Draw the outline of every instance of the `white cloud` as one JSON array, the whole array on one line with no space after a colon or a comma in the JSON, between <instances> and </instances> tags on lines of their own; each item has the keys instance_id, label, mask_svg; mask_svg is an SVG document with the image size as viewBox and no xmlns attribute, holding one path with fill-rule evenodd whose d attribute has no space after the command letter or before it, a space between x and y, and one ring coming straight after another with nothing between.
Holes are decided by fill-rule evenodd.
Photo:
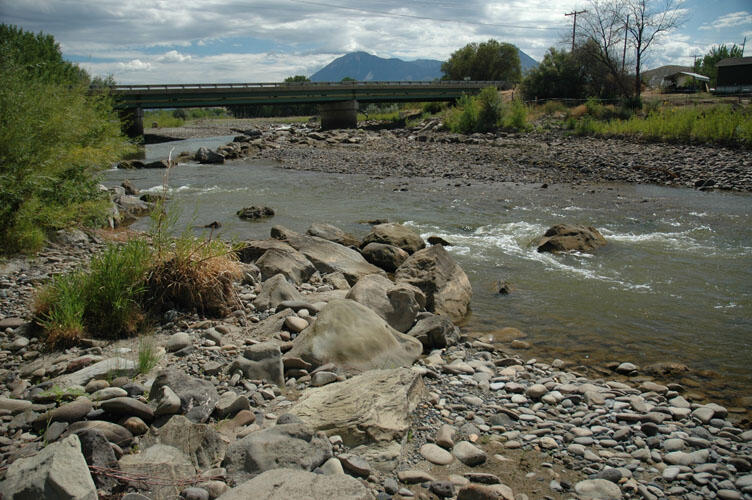
<instances>
[{"instance_id":1,"label":"white cloud","mask_svg":"<svg viewBox=\"0 0 752 500\"><path fill-rule=\"evenodd\" d=\"M156 59L157 62L176 63L182 63L191 60L192 56L182 54L175 50L171 50Z\"/></svg>"},{"instance_id":2,"label":"white cloud","mask_svg":"<svg viewBox=\"0 0 752 500\"><path fill-rule=\"evenodd\" d=\"M752 14L745 11L730 13L719 17L709 24L704 24L698 29L703 30L717 30L752 24Z\"/></svg>"},{"instance_id":3,"label":"white cloud","mask_svg":"<svg viewBox=\"0 0 752 500\"><path fill-rule=\"evenodd\" d=\"M148 71L152 69L152 64L148 62L144 62L139 59L134 59L125 63L123 62L117 63L120 70L125 72L142 71Z\"/></svg>"}]
</instances>

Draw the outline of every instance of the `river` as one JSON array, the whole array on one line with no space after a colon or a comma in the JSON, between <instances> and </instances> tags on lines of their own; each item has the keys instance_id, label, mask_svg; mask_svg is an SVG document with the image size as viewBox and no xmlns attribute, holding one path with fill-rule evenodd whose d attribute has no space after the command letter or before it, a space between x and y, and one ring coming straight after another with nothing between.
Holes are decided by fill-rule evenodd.
<instances>
[{"instance_id":1,"label":"river","mask_svg":"<svg viewBox=\"0 0 752 500\"><path fill-rule=\"evenodd\" d=\"M694 376L681 380L691 388L735 404L748 404L752 385L752 195L740 193L709 192L645 185L542 186L509 183L485 184L426 179L372 179L359 175L338 175L287 170L267 162L243 160L219 166L183 164L169 171L169 193L182 214L178 226L200 226L219 220L223 239L266 239L273 224L304 232L314 221L331 223L362 238L370 228L363 221L381 218L410 225L425 238L436 234L454 245L447 248L469 276L473 289L472 313L462 329L469 334L493 342L495 331L507 326L521 330L532 347L525 355L565 359L584 364L628 361L640 365L661 361L676 361L689 365ZM565 222L596 226L610 243L592 255L541 255L529 244L550 226ZM116 185L126 178L141 191L161 192L165 170L113 170L106 172L106 185ZM147 146L146 159L165 158L171 149L195 151L199 144L213 147L231 141L231 136ZM266 222L248 222L235 217L236 210L251 205L270 205L277 213ZM496 281L508 282L513 290L509 295L497 294ZM144 229L149 222L141 220L134 227Z\"/></svg>"}]
</instances>

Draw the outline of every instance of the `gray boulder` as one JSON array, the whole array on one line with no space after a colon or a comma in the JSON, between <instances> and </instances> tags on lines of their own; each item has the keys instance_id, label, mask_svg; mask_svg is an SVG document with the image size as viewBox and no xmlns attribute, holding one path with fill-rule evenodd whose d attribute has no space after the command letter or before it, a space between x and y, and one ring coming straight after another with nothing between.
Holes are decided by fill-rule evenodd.
<instances>
[{"instance_id":1,"label":"gray boulder","mask_svg":"<svg viewBox=\"0 0 752 500\"><path fill-rule=\"evenodd\" d=\"M211 382L193 377L178 369L168 369L159 373L155 379L150 390L150 394L160 395L160 388L165 385L169 386L180 399L181 403L181 411L190 421L204 423L213 411L219 397L216 389Z\"/></svg>"},{"instance_id":2,"label":"gray boulder","mask_svg":"<svg viewBox=\"0 0 752 500\"><path fill-rule=\"evenodd\" d=\"M264 206L253 206L247 207L241 209L236 212L236 215L242 219L251 220L259 220L269 218L274 216L276 214L272 208Z\"/></svg>"},{"instance_id":3,"label":"gray boulder","mask_svg":"<svg viewBox=\"0 0 752 500\"><path fill-rule=\"evenodd\" d=\"M231 364L229 372L233 373L237 370L241 370L247 379L264 380L280 385L284 385L283 366L281 352L278 344L273 342L263 342L258 344L251 346L245 350L243 357L237 359Z\"/></svg>"},{"instance_id":4,"label":"gray boulder","mask_svg":"<svg viewBox=\"0 0 752 500\"><path fill-rule=\"evenodd\" d=\"M410 256L407 252L401 248L388 244L372 242L362 248L361 253L368 262L388 272L393 272Z\"/></svg>"},{"instance_id":5,"label":"gray boulder","mask_svg":"<svg viewBox=\"0 0 752 500\"><path fill-rule=\"evenodd\" d=\"M262 279L265 281L278 274L284 275L288 280L298 284L307 282L316 271L316 269L310 261L299 252L293 249L279 249L273 248L266 251L256 262L256 264L260 270Z\"/></svg>"},{"instance_id":6,"label":"gray boulder","mask_svg":"<svg viewBox=\"0 0 752 500\"><path fill-rule=\"evenodd\" d=\"M255 432L231 444L227 450L223 464L227 471L237 482L241 482L263 472L281 467L302 470L311 471L325 462L332 454L331 445L326 437L316 435L306 426L302 424L291 423L276 426L263 430Z\"/></svg>"},{"instance_id":7,"label":"gray boulder","mask_svg":"<svg viewBox=\"0 0 752 500\"><path fill-rule=\"evenodd\" d=\"M459 340L460 335L459 328L454 325L449 319L443 316L427 313L423 313L419 318L417 322L407 333L420 341L424 347L424 351L428 352L434 349L439 349L455 345Z\"/></svg>"},{"instance_id":8,"label":"gray boulder","mask_svg":"<svg viewBox=\"0 0 752 500\"><path fill-rule=\"evenodd\" d=\"M284 500L309 498L333 500L373 500L373 496L361 482L354 478L345 474L337 475L323 475L305 471L279 468L267 471L229 491L220 496L217 500L245 500L251 498L262 498L268 500Z\"/></svg>"},{"instance_id":9,"label":"gray boulder","mask_svg":"<svg viewBox=\"0 0 752 500\"><path fill-rule=\"evenodd\" d=\"M119 357L114 357L103 360L81 369L73 373L67 374L53 379L53 385L65 388L74 385L86 385L90 380L95 379L103 378L107 376L132 376L137 373L137 369L135 361Z\"/></svg>"},{"instance_id":10,"label":"gray boulder","mask_svg":"<svg viewBox=\"0 0 752 500\"><path fill-rule=\"evenodd\" d=\"M400 368L391 370L372 370L338 383L307 390L291 408L290 412L298 417L311 428L325 431L328 435L340 435L348 447L378 443L400 442L407 432L411 424L410 416L420 402L427 397L428 392L419 373L407 368Z\"/></svg>"},{"instance_id":11,"label":"gray boulder","mask_svg":"<svg viewBox=\"0 0 752 500\"><path fill-rule=\"evenodd\" d=\"M114 200L117 205L119 211L127 216L136 217L141 217L149 214L151 209L148 204L137 197L130 195L123 195Z\"/></svg>"},{"instance_id":12,"label":"gray boulder","mask_svg":"<svg viewBox=\"0 0 752 500\"><path fill-rule=\"evenodd\" d=\"M583 226L567 224L560 224L549 228L543 236L535 242L538 252L566 252L570 251L587 252L591 252L607 243L604 237L600 234L598 230L591 226Z\"/></svg>"},{"instance_id":13,"label":"gray boulder","mask_svg":"<svg viewBox=\"0 0 752 500\"><path fill-rule=\"evenodd\" d=\"M137 454L124 455L119 461L120 468L126 477L132 477L127 482L131 486L146 493L151 500L173 500L179 497L182 487L181 482L196 476L196 469L191 463L189 458L181 451L171 446L156 444ZM161 481L152 481L153 477L160 478Z\"/></svg>"},{"instance_id":14,"label":"gray boulder","mask_svg":"<svg viewBox=\"0 0 752 500\"><path fill-rule=\"evenodd\" d=\"M189 458L192 465L199 469L204 470L218 466L223 459L227 447L227 443L212 426L205 424L193 423L183 416L175 414L166 424L159 428L151 427L149 432L141 438L141 447L148 448L156 444L171 446L179 450Z\"/></svg>"},{"instance_id":15,"label":"gray boulder","mask_svg":"<svg viewBox=\"0 0 752 500\"><path fill-rule=\"evenodd\" d=\"M236 252L241 262L246 263L254 262L270 249L293 250L291 246L277 239L269 239L265 240L251 240L244 242L240 248Z\"/></svg>"},{"instance_id":16,"label":"gray boulder","mask_svg":"<svg viewBox=\"0 0 752 500\"><path fill-rule=\"evenodd\" d=\"M261 290L253 302L255 308L262 311L271 308L275 308L281 303L287 301L304 301L303 297L294 285L288 282L287 278L282 274L278 274L263 282Z\"/></svg>"},{"instance_id":17,"label":"gray boulder","mask_svg":"<svg viewBox=\"0 0 752 500\"><path fill-rule=\"evenodd\" d=\"M91 430L95 430L103 434L109 442L113 443L121 447L125 447L131 444L133 440L133 435L129 430L122 426L111 422L103 421L94 420L88 421L75 422L68 427L67 434L79 434Z\"/></svg>"},{"instance_id":18,"label":"gray boulder","mask_svg":"<svg viewBox=\"0 0 752 500\"><path fill-rule=\"evenodd\" d=\"M360 247L360 241L354 236L345 232L339 228L330 224L322 223L313 223L307 230L308 235L321 238L346 246L351 246Z\"/></svg>"},{"instance_id":19,"label":"gray boulder","mask_svg":"<svg viewBox=\"0 0 752 500\"><path fill-rule=\"evenodd\" d=\"M7 499L39 499L74 500L94 500L98 498L96 488L81 450L78 436L72 435L60 441L47 446L34 456L27 458L20 458L8 466L4 481L0 485L0 497Z\"/></svg>"},{"instance_id":20,"label":"gray boulder","mask_svg":"<svg viewBox=\"0 0 752 500\"><path fill-rule=\"evenodd\" d=\"M322 274L341 272L351 285L363 276L376 273L384 273L381 269L368 263L359 252L347 247L318 237L301 235L281 227L277 226L274 235L280 239L284 237L284 241L303 254L316 268Z\"/></svg>"},{"instance_id":21,"label":"gray boulder","mask_svg":"<svg viewBox=\"0 0 752 500\"><path fill-rule=\"evenodd\" d=\"M90 466L113 469L118 466L117 459L113 449L105 436L101 432L92 429L79 433L80 444L82 453L86 462ZM117 480L109 476L101 474L95 474L93 477L96 485L101 488L110 489L114 488L117 484Z\"/></svg>"},{"instance_id":22,"label":"gray boulder","mask_svg":"<svg viewBox=\"0 0 752 500\"><path fill-rule=\"evenodd\" d=\"M408 283L421 289L426 297L426 309L431 312L449 317L454 322L460 321L467 315L472 295L472 288L466 274L448 253L443 246L437 245L419 251L410 256L397 270L395 274L395 281Z\"/></svg>"},{"instance_id":23,"label":"gray boulder","mask_svg":"<svg viewBox=\"0 0 752 500\"><path fill-rule=\"evenodd\" d=\"M385 223L373 226L371 232L363 239L362 246L364 247L373 242L386 244L398 247L410 254L414 253L426 246L424 241L417 233L403 225L395 223Z\"/></svg>"},{"instance_id":24,"label":"gray boulder","mask_svg":"<svg viewBox=\"0 0 752 500\"><path fill-rule=\"evenodd\" d=\"M223 164L225 160L224 156L213 151L212 151L205 147L200 147L197 151L194 156L194 160L202 164Z\"/></svg>"},{"instance_id":25,"label":"gray boulder","mask_svg":"<svg viewBox=\"0 0 752 500\"><path fill-rule=\"evenodd\" d=\"M366 306L388 322L391 327L403 333L412 327L419 312L425 308L425 296L420 289L404 283L396 285L383 275L374 274L364 276L351 288L346 297Z\"/></svg>"},{"instance_id":26,"label":"gray boulder","mask_svg":"<svg viewBox=\"0 0 752 500\"><path fill-rule=\"evenodd\" d=\"M377 368L391 368L411 365L422 352L422 345L414 338L396 331L383 319L370 309L352 300L334 299L319 313L315 321L295 339L293 349L284 356L300 358L316 366L331 362L341 368L361 371Z\"/></svg>"}]
</instances>

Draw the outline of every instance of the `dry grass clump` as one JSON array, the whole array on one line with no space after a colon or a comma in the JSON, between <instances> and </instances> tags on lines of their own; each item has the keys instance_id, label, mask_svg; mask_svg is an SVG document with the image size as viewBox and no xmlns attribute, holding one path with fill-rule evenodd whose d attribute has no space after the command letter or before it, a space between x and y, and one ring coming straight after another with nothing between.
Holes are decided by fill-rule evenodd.
<instances>
[{"instance_id":1,"label":"dry grass clump","mask_svg":"<svg viewBox=\"0 0 752 500\"><path fill-rule=\"evenodd\" d=\"M157 310L177 309L187 311L193 311L213 317L225 317L237 306L238 302L232 282L242 277L242 267L231 248L219 241L201 240L182 236L176 243L172 251L166 253L164 257L152 267L146 285L149 290L150 301Z\"/></svg>"}]
</instances>

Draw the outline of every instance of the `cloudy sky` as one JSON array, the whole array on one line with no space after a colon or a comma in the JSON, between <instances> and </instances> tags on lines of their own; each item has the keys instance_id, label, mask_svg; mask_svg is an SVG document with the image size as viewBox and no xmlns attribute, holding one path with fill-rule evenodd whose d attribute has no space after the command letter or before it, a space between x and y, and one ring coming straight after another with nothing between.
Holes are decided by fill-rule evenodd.
<instances>
[{"instance_id":1,"label":"cloudy sky","mask_svg":"<svg viewBox=\"0 0 752 500\"><path fill-rule=\"evenodd\" d=\"M96 75L113 75L118 83L273 82L295 74L310 75L344 53L361 50L380 56L410 60L421 58L444 60L454 51L468 43L492 38L514 44L539 61L549 46L560 46L571 34L572 18L563 14L587 7L587 0L209 0L0 0L0 22L17 25L26 30L52 34L61 45L64 56ZM681 7L688 18L682 28L665 37L649 56L645 69L667 64L692 64L694 54L703 54L711 45L741 43L747 35L752 46L752 5L749 0L682 0Z\"/></svg>"}]
</instances>

